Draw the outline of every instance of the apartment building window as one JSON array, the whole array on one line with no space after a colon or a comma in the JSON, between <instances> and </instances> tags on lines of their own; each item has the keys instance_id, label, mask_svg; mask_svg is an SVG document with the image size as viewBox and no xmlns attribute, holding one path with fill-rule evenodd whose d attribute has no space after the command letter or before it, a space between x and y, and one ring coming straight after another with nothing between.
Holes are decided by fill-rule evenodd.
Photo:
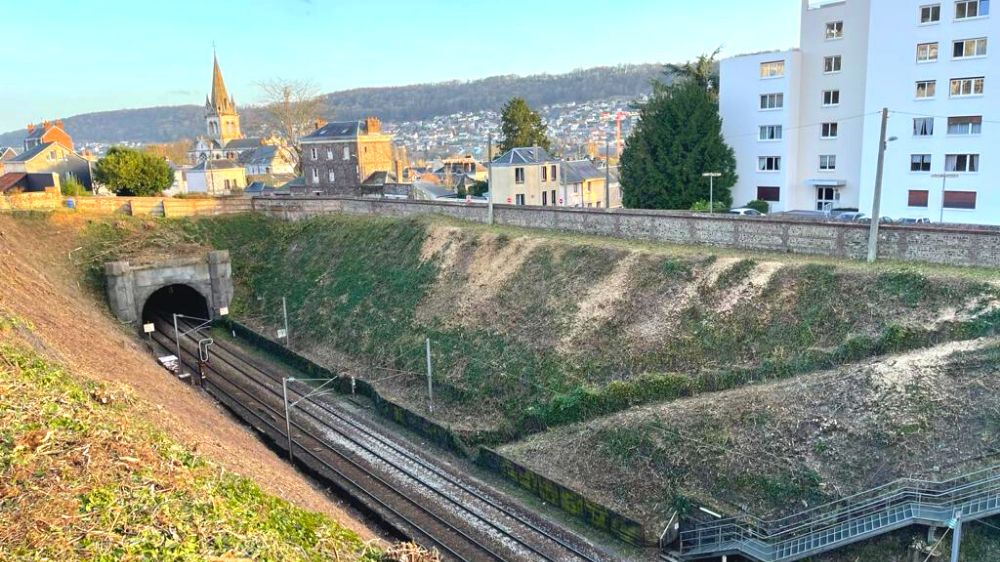
<instances>
[{"instance_id":1,"label":"apartment building window","mask_svg":"<svg viewBox=\"0 0 1000 562\"><path fill-rule=\"evenodd\" d=\"M516 195L515 196L515 204L521 206L525 205L525 195L523 194L518 194Z\"/></svg>"},{"instance_id":2,"label":"apartment building window","mask_svg":"<svg viewBox=\"0 0 1000 562\"><path fill-rule=\"evenodd\" d=\"M826 139L833 139L837 138L839 126L837 122L831 122L829 123L823 123L821 127L821 138Z\"/></svg>"},{"instance_id":3,"label":"apartment building window","mask_svg":"<svg viewBox=\"0 0 1000 562\"><path fill-rule=\"evenodd\" d=\"M333 170L329 170L328 175L328 180L330 184L336 183L335 182L335 171Z\"/></svg>"},{"instance_id":4,"label":"apartment building window","mask_svg":"<svg viewBox=\"0 0 1000 562\"><path fill-rule=\"evenodd\" d=\"M767 125L763 126L760 126L760 141L766 141L779 140L783 138L783 127L780 125Z\"/></svg>"},{"instance_id":5,"label":"apartment building window","mask_svg":"<svg viewBox=\"0 0 1000 562\"><path fill-rule=\"evenodd\" d=\"M823 105L828 107L835 106L839 105L840 101L840 90L827 90L823 92Z\"/></svg>"},{"instance_id":6,"label":"apartment building window","mask_svg":"<svg viewBox=\"0 0 1000 562\"><path fill-rule=\"evenodd\" d=\"M975 191L944 191L943 206L950 209L957 209L972 210L976 209L977 195Z\"/></svg>"},{"instance_id":7,"label":"apartment building window","mask_svg":"<svg viewBox=\"0 0 1000 562\"><path fill-rule=\"evenodd\" d=\"M908 206L913 207L928 208L929 190L909 190L908 195Z\"/></svg>"},{"instance_id":8,"label":"apartment building window","mask_svg":"<svg viewBox=\"0 0 1000 562\"><path fill-rule=\"evenodd\" d=\"M525 181L525 175L523 167L516 167L515 170L515 184L523 184Z\"/></svg>"},{"instance_id":9,"label":"apartment building window","mask_svg":"<svg viewBox=\"0 0 1000 562\"><path fill-rule=\"evenodd\" d=\"M841 39L843 36L843 21L837 21L833 22L826 22L826 39L829 40Z\"/></svg>"},{"instance_id":10,"label":"apartment building window","mask_svg":"<svg viewBox=\"0 0 1000 562\"><path fill-rule=\"evenodd\" d=\"M960 58L973 58L986 56L987 52L987 38L977 38L973 39L960 40L953 43L953 57L957 59Z\"/></svg>"},{"instance_id":11,"label":"apartment building window","mask_svg":"<svg viewBox=\"0 0 1000 562\"><path fill-rule=\"evenodd\" d=\"M927 99L934 98L936 94L936 81L931 80L929 81L918 81L916 84L916 99Z\"/></svg>"},{"instance_id":12,"label":"apartment building window","mask_svg":"<svg viewBox=\"0 0 1000 562\"><path fill-rule=\"evenodd\" d=\"M543 206L548 206L548 191L542 191L541 193L542 197L541 204Z\"/></svg>"},{"instance_id":13,"label":"apartment building window","mask_svg":"<svg viewBox=\"0 0 1000 562\"><path fill-rule=\"evenodd\" d=\"M936 41L932 43L926 43L918 44L917 49L917 63L934 62L938 60L939 52L939 45Z\"/></svg>"},{"instance_id":14,"label":"apartment building window","mask_svg":"<svg viewBox=\"0 0 1000 562\"><path fill-rule=\"evenodd\" d=\"M311 159L314 160L318 160L318 150L316 147L312 147L310 150Z\"/></svg>"},{"instance_id":15,"label":"apartment building window","mask_svg":"<svg viewBox=\"0 0 1000 562\"><path fill-rule=\"evenodd\" d=\"M547 182L548 180L548 167L544 165L542 166L541 167L541 181L543 182Z\"/></svg>"},{"instance_id":16,"label":"apartment building window","mask_svg":"<svg viewBox=\"0 0 1000 562\"><path fill-rule=\"evenodd\" d=\"M557 173L557 166L555 165L551 165L551 171L550 176L552 181L556 181L558 180ZM554 202L554 197L553 200Z\"/></svg>"},{"instance_id":17,"label":"apartment building window","mask_svg":"<svg viewBox=\"0 0 1000 562\"><path fill-rule=\"evenodd\" d=\"M766 156L764 157L759 157L759 165L758 167L759 171L773 172L780 171L781 167L781 156Z\"/></svg>"},{"instance_id":18,"label":"apartment building window","mask_svg":"<svg viewBox=\"0 0 1000 562\"><path fill-rule=\"evenodd\" d=\"M920 24L928 24L940 22L941 4L934 4L932 5L925 5L920 8Z\"/></svg>"},{"instance_id":19,"label":"apartment building window","mask_svg":"<svg viewBox=\"0 0 1000 562\"><path fill-rule=\"evenodd\" d=\"M312 167L311 172L312 183L317 184L319 183L319 172L318 168L313 168Z\"/></svg>"},{"instance_id":20,"label":"apartment building window","mask_svg":"<svg viewBox=\"0 0 1000 562\"><path fill-rule=\"evenodd\" d=\"M784 76L785 65L784 61L772 61L770 62L765 62L760 64L760 76L762 79L777 78Z\"/></svg>"},{"instance_id":21,"label":"apartment building window","mask_svg":"<svg viewBox=\"0 0 1000 562\"><path fill-rule=\"evenodd\" d=\"M945 162L945 170L949 172L974 173L979 171L979 166L980 154L947 154Z\"/></svg>"},{"instance_id":22,"label":"apartment building window","mask_svg":"<svg viewBox=\"0 0 1000 562\"><path fill-rule=\"evenodd\" d=\"M832 171L836 170L836 155L819 155L819 169L822 171Z\"/></svg>"},{"instance_id":23,"label":"apartment building window","mask_svg":"<svg viewBox=\"0 0 1000 562\"><path fill-rule=\"evenodd\" d=\"M978 96L984 94L984 77L975 77L971 78L951 79L950 96L955 97Z\"/></svg>"},{"instance_id":24,"label":"apartment building window","mask_svg":"<svg viewBox=\"0 0 1000 562\"><path fill-rule=\"evenodd\" d=\"M928 117L913 118L913 132L914 136L932 136L934 131L934 118Z\"/></svg>"},{"instance_id":25,"label":"apartment building window","mask_svg":"<svg viewBox=\"0 0 1000 562\"><path fill-rule=\"evenodd\" d=\"M833 55L835 56L824 57L824 73L836 73L842 70L842 55Z\"/></svg>"},{"instance_id":26,"label":"apartment building window","mask_svg":"<svg viewBox=\"0 0 1000 562\"><path fill-rule=\"evenodd\" d=\"M783 109L783 104L784 98L783 93L772 93L770 94L764 94L760 96L760 109L765 110Z\"/></svg>"},{"instance_id":27,"label":"apartment building window","mask_svg":"<svg viewBox=\"0 0 1000 562\"><path fill-rule=\"evenodd\" d=\"M956 11L955 18L960 20L987 16L989 13L989 0L965 0L956 2Z\"/></svg>"},{"instance_id":28,"label":"apartment building window","mask_svg":"<svg viewBox=\"0 0 1000 562\"><path fill-rule=\"evenodd\" d=\"M929 172L931 169L931 164L932 160L930 154L913 154L911 157L911 172Z\"/></svg>"},{"instance_id":29,"label":"apartment building window","mask_svg":"<svg viewBox=\"0 0 1000 562\"><path fill-rule=\"evenodd\" d=\"M982 116L961 116L959 117L950 117L948 120L948 135L977 135L981 134L982 128Z\"/></svg>"},{"instance_id":30,"label":"apartment building window","mask_svg":"<svg viewBox=\"0 0 1000 562\"><path fill-rule=\"evenodd\" d=\"M342 159L346 161L346 160L350 160L350 149L347 145L343 148L343 152Z\"/></svg>"},{"instance_id":31,"label":"apartment building window","mask_svg":"<svg viewBox=\"0 0 1000 562\"><path fill-rule=\"evenodd\" d=\"M780 202L780 187L776 186L757 186L757 195L756 199L771 202Z\"/></svg>"},{"instance_id":32,"label":"apartment building window","mask_svg":"<svg viewBox=\"0 0 1000 562\"><path fill-rule=\"evenodd\" d=\"M328 147L326 152L326 156L327 160L332 160L333 158L333 151L332 147Z\"/></svg>"}]
</instances>

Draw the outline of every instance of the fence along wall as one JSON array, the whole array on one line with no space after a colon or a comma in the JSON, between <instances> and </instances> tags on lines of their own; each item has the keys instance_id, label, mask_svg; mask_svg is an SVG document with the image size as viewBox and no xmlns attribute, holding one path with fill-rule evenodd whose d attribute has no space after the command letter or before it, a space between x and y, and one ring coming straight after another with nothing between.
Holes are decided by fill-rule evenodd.
<instances>
[{"instance_id":1,"label":"fence along wall","mask_svg":"<svg viewBox=\"0 0 1000 562\"><path fill-rule=\"evenodd\" d=\"M64 210L97 215L108 215L119 214L136 216L169 217L203 216L251 212L251 202L249 198L205 199L182 199L155 197L62 197L55 189L42 192L31 192L0 196L0 211L9 210L42 211Z\"/></svg>"},{"instance_id":2,"label":"fence along wall","mask_svg":"<svg viewBox=\"0 0 1000 562\"><path fill-rule=\"evenodd\" d=\"M818 255L861 260L867 256L868 225L828 222L811 222L779 218L750 219L728 215L701 215L679 212L631 210L601 211L567 208L548 208L496 205L493 213L497 224L692 245L704 245L740 249ZM917 261L962 266L1000 267L1000 228L882 225L879 237L879 258L885 260ZM483 205L421 201L351 198L254 198L252 204L255 211L291 220L332 213L343 213L403 217L432 213L475 222L487 222L487 208Z\"/></svg>"}]
</instances>

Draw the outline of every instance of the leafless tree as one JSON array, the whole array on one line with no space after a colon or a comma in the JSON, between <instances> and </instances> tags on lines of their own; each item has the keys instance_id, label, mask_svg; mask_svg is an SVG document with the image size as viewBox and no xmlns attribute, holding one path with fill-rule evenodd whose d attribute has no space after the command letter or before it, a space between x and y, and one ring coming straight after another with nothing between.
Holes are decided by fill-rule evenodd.
<instances>
[{"instance_id":1,"label":"leafless tree","mask_svg":"<svg viewBox=\"0 0 1000 562\"><path fill-rule=\"evenodd\" d=\"M314 127L314 123L327 109L325 101L319 94L317 87L312 82L277 78L259 83L265 114L272 128L285 138L294 161L296 172L301 173L300 163L302 151L299 139L310 132Z\"/></svg>"}]
</instances>

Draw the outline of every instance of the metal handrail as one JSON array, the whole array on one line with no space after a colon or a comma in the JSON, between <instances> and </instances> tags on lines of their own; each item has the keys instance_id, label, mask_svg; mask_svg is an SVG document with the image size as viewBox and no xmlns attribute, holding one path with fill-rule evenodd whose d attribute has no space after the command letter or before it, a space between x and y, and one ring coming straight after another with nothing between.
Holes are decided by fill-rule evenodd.
<instances>
[{"instance_id":1,"label":"metal handrail","mask_svg":"<svg viewBox=\"0 0 1000 562\"><path fill-rule=\"evenodd\" d=\"M994 493L1000 497L1000 466L995 466L938 482L914 479L902 479L785 517L768 521L748 515L708 523L680 533L681 551L697 549L709 545L725 545L736 543L746 547L752 540L774 549L789 542L820 538L839 528L853 524L866 525L872 517L883 516L887 519L909 508L939 509L949 507L953 508L984 499L992 498ZM822 511L834 506L844 506L830 511ZM861 503L849 503L864 498Z\"/></svg>"}]
</instances>

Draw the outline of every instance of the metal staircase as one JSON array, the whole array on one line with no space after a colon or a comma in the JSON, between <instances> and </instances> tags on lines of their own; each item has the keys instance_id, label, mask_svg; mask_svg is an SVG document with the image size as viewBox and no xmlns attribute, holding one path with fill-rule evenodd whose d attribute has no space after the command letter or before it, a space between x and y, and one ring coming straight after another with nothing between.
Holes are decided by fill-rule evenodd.
<instances>
[{"instance_id":1,"label":"metal staircase","mask_svg":"<svg viewBox=\"0 0 1000 562\"><path fill-rule=\"evenodd\" d=\"M730 555L741 555L760 562L788 562L802 559L915 524L946 526L960 512L964 522L1000 514L1000 465L941 482L934 482L910 479L900 480L780 519L767 521L745 516L701 524L680 533L680 551L683 561Z\"/></svg>"}]
</instances>

